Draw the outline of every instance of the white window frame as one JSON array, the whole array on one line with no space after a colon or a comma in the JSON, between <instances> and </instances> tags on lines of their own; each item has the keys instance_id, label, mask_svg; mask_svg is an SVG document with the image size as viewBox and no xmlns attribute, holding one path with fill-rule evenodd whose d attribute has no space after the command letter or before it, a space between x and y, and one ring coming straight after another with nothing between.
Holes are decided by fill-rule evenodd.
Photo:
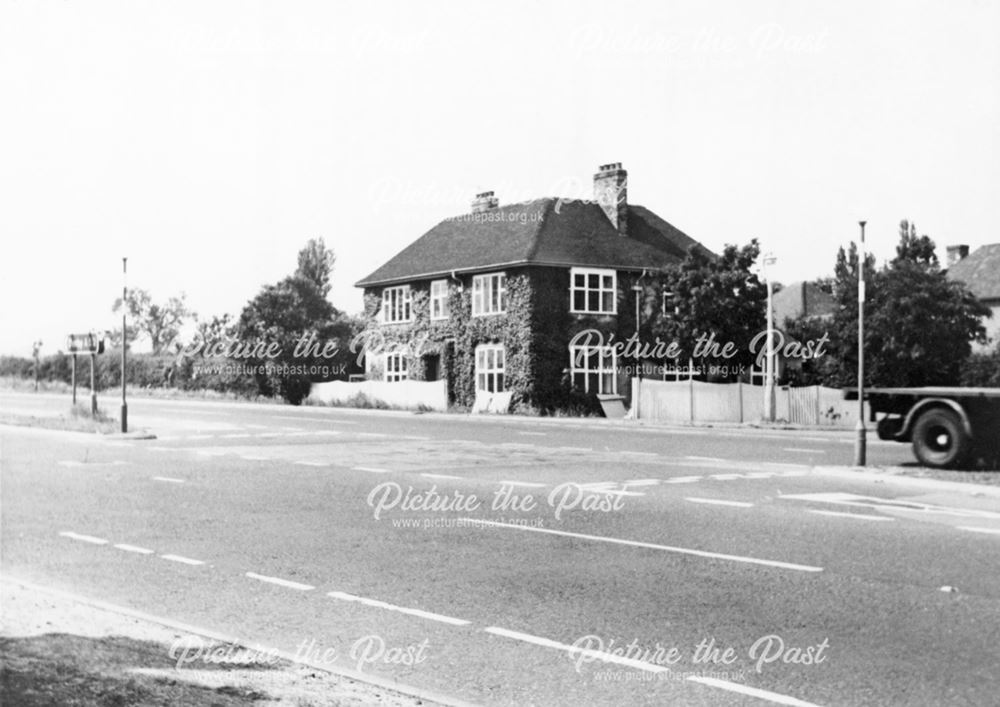
<instances>
[{"instance_id":1,"label":"white window frame","mask_svg":"<svg viewBox=\"0 0 1000 707\"><path fill-rule=\"evenodd\" d=\"M506 392L506 375L505 366L506 358L505 347L501 344L479 344L475 350L475 391L491 394Z\"/></svg>"},{"instance_id":2,"label":"white window frame","mask_svg":"<svg viewBox=\"0 0 1000 707\"><path fill-rule=\"evenodd\" d=\"M382 289L382 322L387 323L402 323L412 321L412 293L409 285L401 285Z\"/></svg>"},{"instance_id":3,"label":"white window frame","mask_svg":"<svg viewBox=\"0 0 1000 707\"><path fill-rule=\"evenodd\" d=\"M617 315L617 271L612 269L584 268L573 267L570 271L570 312L577 314L594 314ZM589 307L591 294L597 294L598 304L597 309ZM583 293L584 308L576 308L577 293ZM610 294L611 309L604 309L603 305L606 294ZM592 287L589 280L592 275L597 277L597 287ZM577 276L582 277L584 281L582 286L577 284ZM610 286L605 285L605 280L607 276L611 278Z\"/></svg>"},{"instance_id":4,"label":"white window frame","mask_svg":"<svg viewBox=\"0 0 1000 707\"><path fill-rule=\"evenodd\" d=\"M472 316L485 316L497 314L502 314L506 312L506 273L500 272L473 276L472 292Z\"/></svg>"},{"instance_id":5,"label":"white window frame","mask_svg":"<svg viewBox=\"0 0 1000 707\"><path fill-rule=\"evenodd\" d=\"M431 321L447 320L450 315L448 304L449 288L447 279L432 280L430 287L430 317Z\"/></svg>"},{"instance_id":6,"label":"white window frame","mask_svg":"<svg viewBox=\"0 0 1000 707\"><path fill-rule=\"evenodd\" d=\"M408 380L408 365L406 356L401 352L392 352L384 354L383 367L383 378L385 382L399 382Z\"/></svg>"},{"instance_id":7,"label":"white window frame","mask_svg":"<svg viewBox=\"0 0 1000 707\"><path fill-rule=\"evenodd\" d=\"M570 371L572 384L587 393L604 394L613 395L617 394L617 353L614 346L597 346L571 345L570 350ZM597 354L597 367L592 369L590 357ZM591 375L596 375L596 390L591 390ZM578 382L577 375L582 376L582 387ZM610 379L610 386L606 384ZM609 379L604 378L609 375Z\"/></svg>"}]
</instances>

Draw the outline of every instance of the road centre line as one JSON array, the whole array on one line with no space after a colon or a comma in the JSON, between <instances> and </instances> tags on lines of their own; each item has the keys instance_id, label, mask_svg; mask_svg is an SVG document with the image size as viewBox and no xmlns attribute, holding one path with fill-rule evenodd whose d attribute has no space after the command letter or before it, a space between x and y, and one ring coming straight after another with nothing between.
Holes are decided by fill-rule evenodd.
<instances>
[{"instance_id":1,"label":"road centre line","mask_svg":"<svg viewBox=\"0 0 1000 707\"><path fill-rule=\"evenodd\" d=\"M807 702L786 695L713 678L697 676L687 676L686 679L693 682L769 701L773 703L795 707L819 707L814 703Z\"/></svg>"},{"instance_id":2,"label":"road centre line","mask_svg":"<svg viewBox=\"0 0 1000 707\"><path fill-rule=\"evenodd\" d=\"M665 483L692 483L700 480L705 477L699 476L682 476L680 477L675 477L669 478L664 480Z\"/></svg>"},{"instance_id":3,"label":"road centre line","mask_svg":"<svg viewBox=\"0 0 1000 707\"><path fill-rule=\"evenodd\" d=\"M722 505L743 508L748 508L753 507L753 503L737 501L733 501L720 499L710 499L694 497L687 497L685 500L696 503L703 504Z\"/></svg>"},{"instance_id":4,"label":"road centre line","mask_svg":"<svg viewBox=\"0 0 1000 707\"><path fill-rule=\"evenodd\" d=\"M591 453L594 450L592 448L588 448L568 446L563 446L559 447L555 447L553 451L569 452Z\"/></svg>"},{"instance_id":5,"label":"road centre line","mask_svg":"<svg viewBox=\"0 0 1000 707\"><path fill-rule=\"evenodd\" d=\"M1000 535L1000 529L987 528L983 528L971 526L957 526L958 529L979 533L992 534Z\"/></svg>"},{"instance_id":6,"label":"road centre line","mask_svg":"<svg viewBox=\"0 0 1000 707\"><path fill-rule=\"evenodd\" d=\"M415 441L428 441L432 438L426 436L414 435L403 435L400 439Z\"/></svg>"},{"instance_id":7,"label":"road centre line","mask_svg":"<svg viewBox=\"0 0 1000 707\"><path fill-rule=\"evenodd\" d=\"M93 544L100 545L108 544L108 541L104 539L92 536L80 534L69 531L64 531L59 533L60 536Z\"/></svg>"},{"instance_id":8,"label":"road centre line","mask_svg":"<svg viewBox=\"0 0 1000 707\"><path fill-rule=\"evenodd\" d=\"M464 478L459 476L441 474L429 473L421 473L420 476L427 478L445 480L461 480Z\"/></svg>"},{"instance_id":9,"label":"road centre line","mask_svg":"<svg viewBox=\"0 0 1000 707\"><path fill-rule=\"evenodd\" d=\"M360 437L377 438L384 438L390 435L383 433L378 433L360 432L356 435Z\"/></svg>"},{"instance_id":10,"label":"road centre line","mask_svg":"<svg viewBox=\"0 0 1000 707\"><path fill-rule=\"evenodd\" d=\"M390 473L390 470L382 468L369 467L365 466L356 466L351 469L375 473Z\"/></svg>"},{"instance_id":11,"label":"road centre line","mask_svg":"<svg viewBox=\"0 0 1000 707\"><path fill-rule=\"evenodd\" d=\"M337 591L326 593L329 597L342 600L360 603L372 607L385 609L457 626L470 625L469 621L422 610L402 607L378 600L371 599Z\"/></svg>"},{"instance_id":12,"label":"road centre line","mask_svg":"<svg viewBox=\"0 0 1000 707\"><path fill-rule=\"evenodd\" d=\"M825 454L827 450L804 448L788 447L786 448L782 448L783 451L791 452L804 453L810 453Z\"/></svg>"},{"instance_id":13,"label":"road centre line","mask_svg":"<svg viewBox=\"0 0 1000 707\"><path fill-rule=\"evenodd\" d=\"M173 554L164 554L159 556L166 560L195 566L204 564L206 562Z\"/></svg>"},{"instance_id":14,"label":"road centre line","mask_svg":"<svg viewBox=\"0 0 1000 707\"><path fill-rule=\"evenodd\" d=\"M634 668L653 673L669 672L669 668L650 663L591 649L581 648L533 635L509 630L494 626L490 626L482 630L488 633L545 647L566 651L575 656L581 656L592 657L607 662Z\"/></svg>"},{"instance_id":15,"label":"road centre line","mask_svg":"<svg viewBox=\"0 0 1000 707\"><path fill-rule=\"evenodd\" d=\"M742 478L742 474L714 474L709 477L718 480L733 480L737 479Z\"/></svg>"},{"instance_id":16,"label":"road centre line","mask_svg":"<svg viewBox=\"0 0 1000 707\"><path fill-rule=\"evenodd\" d=\"M716 457L700 456L694 456L690 455L683 457L687 460L699 461L722 462L726 462L730 460L728 460Z\"/></svg>"},{"instance_id":17,"label":"road centre line","mask_svg":"<svg viewBox=\"0 0 1000 707\"><path fill-rule=\"evenodd\" d=\"M476 523L486 526L561 536L664 551L713 559L718 559L807 572L823 572L823 567L813 566L735 555L630 540L570 532L544 528L539 528L471 518L462 518L465 522Z\"/></svg>"},{"instance_id":18,"label":"road centre line","mask_svg":"<svg viewBox=\"0 0 1000 707\"><path fill-rule=\"evenodd\" d=\"M895 517L881 516L857 513L842 512L816 509L807 509L808 512L824 516L850 518L875 521L895 521Z\"/></svg>"},{"instance_id":19,"label":"road centre line","mask_svg":"<svg viewBox=\"0 0 1000 707\"><path fill-rule=\"evenodd\" d=\"M251 572L246 572L244 576L264 582L301 591L307 591L315 589L314 586L275 577L262 575Z\"/></svg>"},{"instance_id":20,"label":"road centre line","mask_svg":"<svg viewBox=\"0 0 1000 707\"><path fill-rule=\"evenodd\" d=\"M185 480L177 478L171 477L155 476L151 478L154 480L171 483L176 483L181 484L185 483Z\"/></svg>"},{"instance_id":21,"label":"road centre line","mask_svg":"<svg viewBox=\"0 0 1000 707\"><path fill-rule=\"evenodd\" d=\"M499 482L502 485L519 486L535 488L539 488L546 487L547 484L535 482L527 482L517 481L503 480Z\"/></svg>"},{"instance_id":22,"label":"road centre line","mask_svg":"<svg viewBox=\"0 0 1000 707\"><path fill-rule=\"evenodd\" d=\"M518 431L518 434L526 436L546 436L549 434L545 432L529 431Z\"/></svg>"},{"instance_id":23,"label":"road centre line","mask_svg":"<svg viewBox=\"0 0 1000 707\"><path fill-rule=\"evenodd\" d=\"M295 461L294 464L315 467L322 467L329 466L332 464L328 462L314 461Z\"/></svg>"},{"instance_id":24,"label":"road centre line","mask_svg":"<svg viewBox=\"0 0 1000 707\"><path fill-rule=\"evenodd\" d=\"M115 544L114 547L121 550L134 553L141 554L153 554L154 550L149 549L137 546L121 543L123 544Z\"/></svg>"},{"instance_id":25,"label":"road centre line","mask_svg":"<svg viewBox=\"0 0 1000 707\"><path fill-rule=\"evenodd\" d=\"M636 479L634 480L628 480L622 483L626 486L653 486L661 484L659 479Z\"/></svg>"}]
</instances>

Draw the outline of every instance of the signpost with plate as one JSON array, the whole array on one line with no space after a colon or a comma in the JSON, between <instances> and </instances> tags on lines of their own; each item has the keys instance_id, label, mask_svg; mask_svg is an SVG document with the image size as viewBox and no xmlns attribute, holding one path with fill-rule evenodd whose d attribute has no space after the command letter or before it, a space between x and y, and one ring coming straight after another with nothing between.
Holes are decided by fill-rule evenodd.
<instances>
[{"instance_id":1,"label":"signpost with plate","mask_svg":"<svg viewBox=\"0 0 1000 707\"><path fill-rule=\"evenodd\" d=\"M96 355L104 352L105 344L103 339L93 332L81 334L71 334L67 339L67 350L72 356L72 403L76 405L76 360L77 354L90 354L90 359L91 414L96 415L97 411L97 401L95 379L95 371Z\"/></svg>"}]
</instances>

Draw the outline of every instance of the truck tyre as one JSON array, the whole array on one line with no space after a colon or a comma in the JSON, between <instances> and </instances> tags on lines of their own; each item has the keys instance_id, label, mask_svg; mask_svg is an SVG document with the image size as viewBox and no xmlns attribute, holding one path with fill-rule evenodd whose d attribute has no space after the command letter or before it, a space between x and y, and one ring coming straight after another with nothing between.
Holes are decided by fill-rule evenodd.
<instances>
[{"instance_id":1,"label":"truck tyre","mask_svg":"<svg viewBox=\"0 0 1000 707\"><path fill-rule=\"evenodd\" d=\"M912 435L912 443L915 455L923 465L936 468L956 468L964 464L968 457L972 441L966 432L958 416L952 411L940 408L935 408L922 413L914 425Z\"/></svg>"}]
</instances>

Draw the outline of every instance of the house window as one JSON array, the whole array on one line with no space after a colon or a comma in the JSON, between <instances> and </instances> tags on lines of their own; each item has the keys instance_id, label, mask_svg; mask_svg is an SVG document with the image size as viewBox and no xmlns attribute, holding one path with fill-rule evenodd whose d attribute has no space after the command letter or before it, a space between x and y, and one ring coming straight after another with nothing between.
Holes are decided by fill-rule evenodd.
<instances>
[{"instance_id":1,"label":"house window","mask_svg":"<svg viewBox=\"0 0 1000 707\"><path fill-rule=\"evenodd\" d=\"M616 270L571 268L571 312L580 313L616 314L617 301L616 294Z\"/></svg>"},{"instance_id":2,"label":"house window","mask_svg":"<svg viewBox=\"0 0 1000 707\"><path fill-rule=\"evenodd\" d=\"M501 313L505 312L506 298L506 275L501 273L476 276L473 279L472 306L472 315L476 316Z\"/></svg>"},{"instance_id":3,"label":"house window","mask_svg":"<svg viewBox=\"0 0 1000 707\"><path fill-rule=\"evenodd\" d=\"M476 347L476 392L483 392L496 393L504 391L505 351L503 345L481 345Z\"/></svg>"},{"instance_id":4,"label":"house window","mask_svg":"<svg viewBox=\"0 0 1000 707\"><path fill-rule=\"evenodd\" d=\"M575 387L588 393L599 394L617 394L616 356L613 346L570 346L572 383Z\"/></svg>"},{"instance_id":5,"label":"house window","mask_svg":"<svg viewBox=\"0 0 1000 707\"><path fill-rule=\"evenodd\" d=\"M430 301L430 316L431 320L443 320L449 318L448 301L448 280L435 280L431 282Z\"/></svg>"},{"instance_id":6,"label":"house window","mask_svg":"<svg viewBox=\"0 0 1000 707\"><path fill-rule=\"evenodd\" d=\"M382 293L382 313L383 321L387 323L406 322L411 321L411 293L409 285L385 288Z\"/></svg>"},{"instance_id":7,"label":"house window","mask_svg":"<svg viewBox=\"0 0 1000 707\"><path fill-rule=\"evenodd\" d=\"M385 382L400 382L408 379L408 375L407 362L405 356L401 353L389 353L385 355L384 378Z\"/></svg>"}]
</instances>

